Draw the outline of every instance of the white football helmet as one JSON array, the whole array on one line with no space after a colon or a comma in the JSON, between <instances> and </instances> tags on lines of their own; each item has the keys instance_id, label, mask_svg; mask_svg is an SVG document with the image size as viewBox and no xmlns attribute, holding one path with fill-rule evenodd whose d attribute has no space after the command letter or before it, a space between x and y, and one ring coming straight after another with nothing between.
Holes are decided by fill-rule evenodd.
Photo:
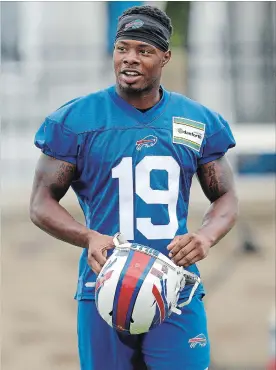
<instances>
[{"instance_id":1,"label":"white football helmet","mask_svg":"<svg viewBox=\"0 0 276 370\"><path fill-rule=\"evenodd\" d=\"M175 265L171 260L161 253L151 248L139 244L126 242L120 232L114 236L114 242L115 248L113 253L106 262L97 278L95 292L96 305L100 315L109 325L117 330L132 334L139 334L147 332L161 324L173 312L181 315L181 310L177 308L189 304L200 282L199 277ZM186 284L192 284L194 285L187 300L177 306L177 304L180 292Z\"/></svg>"}]
</instances>

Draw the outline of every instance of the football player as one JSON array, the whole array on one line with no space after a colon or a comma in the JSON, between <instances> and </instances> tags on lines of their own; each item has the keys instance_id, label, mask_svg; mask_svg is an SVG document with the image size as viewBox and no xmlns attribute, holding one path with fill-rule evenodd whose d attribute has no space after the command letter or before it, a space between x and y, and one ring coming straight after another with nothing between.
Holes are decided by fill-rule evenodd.
<instances>
[{"instance_id":1,"label":"football player","mask_svg":"<svg viewBox=\"0 0 276 370\"><path fill-rule=\"evenodd\" d=\"M36 169L30 205L30 217L38 227L55 237L83 249L80 260L78 285L75 298L78 302L78 339L81 370L129 370L133 369L170 370L203 370L208 368L210 360L210 346L203 300L204 288L200 286L190 304L182 309L182 315L172 314L163 324L145 334L137 335L120 335L100 317L95 306L95 283L97 275L113 250L113 235L119 231L129 240L148 246L161 252L192 273L200 274L195 263L205 258L210 250L233 226L236 220L238 205L231 168L225 154L235 143L229 125L219 114L184 96L167 90L160 83L162 71L171 58L169 42L172 31L171 21L163 11L151 6L129 8L119 19L113 55L116 84L106 89L70 101L48 116L42 124L35 137L35 145L42 150ZM203 190L211 205L203 218L202 226L197 230L187 231L187 221L190 189L193 176L197 175ZM59 202L70 186L75 192L86 219L86 226L77 222ZM180 301L187 299L191 288L187 287L181 292Z\"/></svg>"}]
</instances>

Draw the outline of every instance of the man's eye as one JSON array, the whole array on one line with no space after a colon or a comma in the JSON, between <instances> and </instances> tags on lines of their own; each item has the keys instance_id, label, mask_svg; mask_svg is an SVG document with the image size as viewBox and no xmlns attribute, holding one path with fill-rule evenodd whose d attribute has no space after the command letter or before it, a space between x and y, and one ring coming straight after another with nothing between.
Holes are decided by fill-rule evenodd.
<instances>
[{"instance_id":1,"label":"man's eye","mask_svg":"<svg viewBox=\"0 0 276 370\"><path fill-rule=\"evenodd\" d=\"M117 46L117 50L121 51L125 51L125 48L122 46Z\"/></svg>"},{"instance_id":2,"label":"man's eye","mask_svg":"<svg viewBox=\"0 0 276 370\"><path fill-rule=\"evenodd\" d=\"M139 51L141 52L140 53L144 55L150 54L151 53L147 50L143 49Z\"/></svg>"}]
</instances>

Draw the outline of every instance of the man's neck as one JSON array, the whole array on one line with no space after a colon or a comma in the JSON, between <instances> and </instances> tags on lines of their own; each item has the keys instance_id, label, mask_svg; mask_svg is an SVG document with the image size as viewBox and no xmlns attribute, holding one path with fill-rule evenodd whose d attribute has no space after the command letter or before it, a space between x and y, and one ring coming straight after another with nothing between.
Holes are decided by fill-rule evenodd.
<instances>
[{"instance_id":1,"label":"man's neck","mask_svg":"<svg viewBox=\"0 0 276 370\"><path fill-rule=\"evenodd\" d=\"M128 93L116 86L116 90L119 96L126 101L131 105L138 109L144 110L152 107L157 104L160 100L162 96L162 90L159 88L161 87L155 88L148 92L134 94Z\"/></svg>"}]
</instances>

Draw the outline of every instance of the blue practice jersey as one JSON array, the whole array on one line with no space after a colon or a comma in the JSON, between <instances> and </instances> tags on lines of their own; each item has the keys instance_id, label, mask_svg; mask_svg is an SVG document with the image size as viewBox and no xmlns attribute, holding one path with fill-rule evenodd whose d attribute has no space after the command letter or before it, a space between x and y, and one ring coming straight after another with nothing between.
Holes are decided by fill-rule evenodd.
<instances>
[{"instance_id":1,"label":"blue practice jersey","mask_svg":"<svg viewBox=\"0 0 276 370\"><path fill-rule=\"evenodd\" d=\"M112 236L120 230L128 240L149 246L168 255L167 246L175 235L187 233L187 222L190 190L192 179L199 165L218 159L230 148L236 145L228 124L221 116L196 102L176 93L172 93L163 89L162 100L144 114L129 104L116 93L117 88L113 87L76 99L64 105L46 118L35 137L35 144L45 154L76 165L76 177L72 185L85 216L87 228ZM84 249L80 258L78 287L77 287L76 299L93 299L96 276L87 264L87 249ZM196 265L192 265L187 270L199 274ZM186 287L181 296L188 296L190 287ZM198 292L204 293L201 285Z\"/></svg>"}]
</instances>

